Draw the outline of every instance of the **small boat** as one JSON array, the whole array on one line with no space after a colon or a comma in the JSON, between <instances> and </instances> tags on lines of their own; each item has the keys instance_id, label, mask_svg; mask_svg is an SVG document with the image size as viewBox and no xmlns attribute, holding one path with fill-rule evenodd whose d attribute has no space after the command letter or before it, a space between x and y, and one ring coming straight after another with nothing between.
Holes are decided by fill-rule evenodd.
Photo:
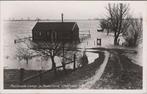
<instances>
[{"instance_id":1,"label":"small boat","mask_svg":"<svg viewBox=\"0 0 147 94\"><path fill-rule=\"evenodd\" d=\"M97 31L99 32L103 32L103 29L102 28L98 28Z\"/></svg>"}]
</instances>

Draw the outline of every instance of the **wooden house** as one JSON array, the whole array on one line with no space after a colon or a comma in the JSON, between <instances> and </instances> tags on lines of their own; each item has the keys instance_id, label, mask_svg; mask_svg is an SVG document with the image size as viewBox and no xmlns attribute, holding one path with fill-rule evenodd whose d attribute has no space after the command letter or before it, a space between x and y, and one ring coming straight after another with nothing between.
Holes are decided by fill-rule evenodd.
<instances>
[{"instance_id":1,"label":"wooden house","mask_svg":"<svg viewBox=\"0 0 147 94\"><path fill-rule=\"evenodd\" d=\"M32 40L35 42L42 42L40 41L45 42L79 42L79 28L77 24L78 23L72 22L37 22L33 29L32 30Z\"/></svg>"}]
</instances>

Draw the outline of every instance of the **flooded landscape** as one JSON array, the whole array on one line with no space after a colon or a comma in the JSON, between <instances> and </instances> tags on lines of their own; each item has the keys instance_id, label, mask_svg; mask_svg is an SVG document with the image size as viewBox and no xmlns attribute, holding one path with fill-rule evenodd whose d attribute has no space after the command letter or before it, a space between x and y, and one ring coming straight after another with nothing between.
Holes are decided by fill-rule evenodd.
<instances>
[{"instance_id":1,"label":"flooded landscape","mask_svg":"<svg viewBox=\"0 0 147 94\"><path fill-rule=\"evenodd\" d=\"M34 70L40 70L41 66L45 67L42 69L50 69L51 67L51 62L50 60L42 62L42 65L41 64L40 58L37 57L32 59L28 65L27 65L25 61L22 60L20 64L18 60L17 60L15 56L17 51L18 45L14 43L14 40L21 38L29 37L32 36L32 29L36 23L36 21L5 21L4 24L4 48L3 46L4 52L4 59L5 63L4 64L4 68L9 69L19 69L23 66L25 69ZM91 37L83 41L79 44L77 46L82 49L95 47L97 46L96 43L97 35L95 35L99 32L97 32L97 28L99 25L99 20L95 20L89 21L90 20L86 20L82 21L77 21L77 23L81 32L78 33L85 34L83 33L87 34L87 31L90 31ZM88 59L90 63L95 60L98 56L97 54L88 52L85 54L87 54L89 58ZM58 58L56 62L58 62L57 65L62 65L58 63L61 63L59 59L61 59L62 58ZM102 45L106 46L104 45L109 45L110 43L103 42L106 43ZM100 33L100 38L104 37L102 36L101 36L102 34ZM106 35L104 34L103 34L104 36ZM113 39L112 36L111 39Z\"/></svg>"},{"instance_id":2,"label":"flooded landscape","mask_svg":"<svg viewBox=\"0 0 147 94\"><path fill-rule=\"evenodd\" d=\"M4 15L3 14L2 29L2 46L3 78L3 85L4 89L78 89L85 90L83 89L106 90L143 90L143 69L144 65L143 60L143 20L142 9L136 8L136 3L113 3L99 2L95 1L90 3L86 2L62 2L39 2L33 2L35 3L29 2L22 3L18 2L4 2L2 7ZM13 5L17 5L18 3L18 8ZM30 6L30 5L34 4L34 7ZM90 5L94 7L86 7ZM132 13L133 10L136 13ZM14 11L9 11L12 9Z\"/></svg>"}]
</instances>

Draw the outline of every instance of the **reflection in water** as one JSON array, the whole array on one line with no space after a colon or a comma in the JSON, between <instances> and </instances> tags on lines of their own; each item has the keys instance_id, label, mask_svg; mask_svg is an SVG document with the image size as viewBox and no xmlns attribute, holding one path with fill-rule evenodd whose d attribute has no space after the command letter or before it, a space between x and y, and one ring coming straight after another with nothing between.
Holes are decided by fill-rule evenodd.
<instances>
[{"instance_id":1,"label":"reflection in water","mask_svg":"<svg viewBox=\"0 0 147 94\"><path fill-rule=\"evenodd\" d=\"M99 58L99 54L90 52L86 52L86 54L88 58L88 64L93 63L95 59Z\"/></svg>"},{"instance_id":2,"label":"reflection in water","mask_svg":"<svg viewBox=\"0 0 147 94\"><path fill-rule=\"evenodd\" d=\"M17 69L24 68L26 70L48 70L52 68L52 63L50 58L46 59L48 60L42 59L42 58L38 56L39 57L35 57L29 60L29 61L28 65L25 60L18 61L14 58L8 58L7 61L6 59L7 63L5 63L5 66L9 66L4 68L13 69ZM93 63L95 59L99 57L99 54L90 52L86 52L86 55L88 59L88 64L89 64ZM62 59L62 57L56 56L55 55L55 59L54 57L56 64L56 66L61 66L62 64L61 65ZM66 65L67 70L68 69L72 69L73 67L73 63ZM79 60L81 56L82 58L82 53L80 51L81 55L77 55L77 63ZM15 59L15 62L10 62L10 61L14 61ZM11 64L11 68L10 66ZM8 62L9 61L9 64Z\"/></svg>"},{"instance_id":3,"label":"reflection in water","mask_svg":"<svg viewBox=\"0 0 147 94\"><path fill-rule=\"evenodd\" d=\"M50 58L46 59L48 60L43 59L40 57L36 57L32 59L31 59L29 63L30 64L26 64L26 62L22 62L20 66L20 67L25 69L28 70L50 70L52 67L52 62ZM61 64L62 58L57 56L55 56L55 59L54 57L56 64L56 66L61 66Z\"/></svg>"},{"instance_id":4,"label":"reflection in water","mask_svg":"<svg viewBox=\"0 0 147 94\"><path fill-rule=\"evenodd\" d=\"M45 69L43 70L51 69L52 65L50 58L48 60L44 60L42 61L40 57L36 57L29 60L29 64L27 65L25 60L20 61L20 63L15 57L14 59L15 53L16 55L15 48L14 39L25 37L31 36L32 29L34 26L36 22L34 21L11 21L7 22L5 22L4 25L5 26L4 29L3 39L4 43L4 50L3 48L4 58L3 63L5 68L10 69L18 69L22 67L29 70L36 70ZM93 20L91 21L77 21L80 31L85 31L90 30L91 35L92 39L86 40L85 40L86 42L85 43L81 43L78 47L82 48L86 47L86 48L90 46L94 45L93 39L94 38L102 35L97 35L96 33L97 26L99 23L99 21L98 20L94 21ZM98 56L99 58L98 54L87 52L86 53L86 54L88 58L89 63L92 63ZM58 57L55 57L55 61L58 67L59 65L60 67L62 58ZM78 54L77 56L77 60L79 58ZM71 65L67 65L67 67L69 66Z\"/></svg>"}]
</instances>

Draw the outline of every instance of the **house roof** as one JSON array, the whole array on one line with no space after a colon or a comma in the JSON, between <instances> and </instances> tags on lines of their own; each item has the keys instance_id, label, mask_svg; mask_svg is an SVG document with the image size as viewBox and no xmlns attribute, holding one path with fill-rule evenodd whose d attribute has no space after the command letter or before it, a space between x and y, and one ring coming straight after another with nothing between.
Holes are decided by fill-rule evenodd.
<instances>
[{"instance_id":1,"label":"house roof","mask_svg":"<svg viewBox=\"0 0 147 94\"><path fill-rule=\"evenodd\" d=\"M37 22L33 29L33 31L48 31L53 30L57 31L68 30L70 31L74 29L72 28L75 28L76 23L74 22Z\"/></svg>"}]
</instances>

